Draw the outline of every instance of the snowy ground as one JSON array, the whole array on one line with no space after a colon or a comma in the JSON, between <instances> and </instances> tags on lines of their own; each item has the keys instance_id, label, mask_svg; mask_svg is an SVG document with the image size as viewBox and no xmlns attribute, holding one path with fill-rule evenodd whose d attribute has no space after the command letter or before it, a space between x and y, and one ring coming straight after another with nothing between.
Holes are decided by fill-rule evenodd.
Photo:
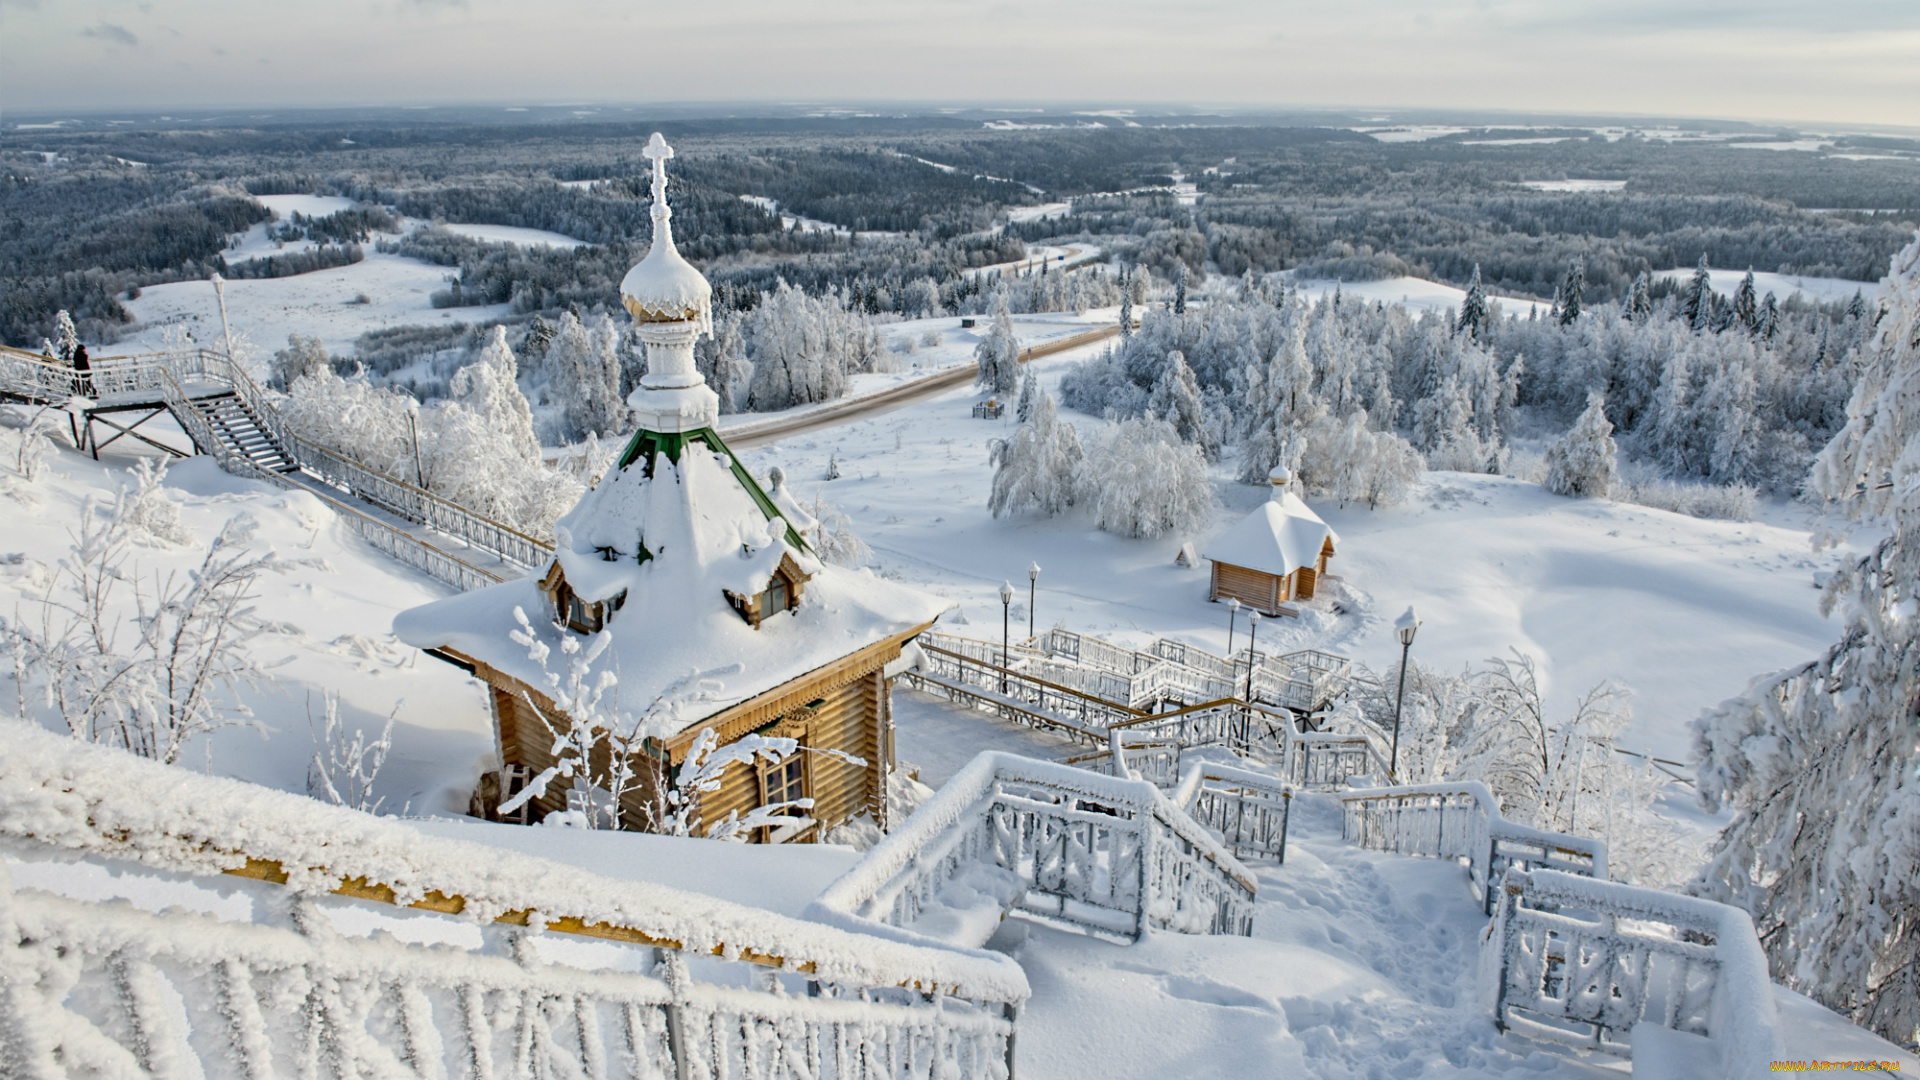
<instances>
[{"instance_id":1,"label":"snowy ground","mask_svg":"<svg viewBox=\"0 0 1920 1080\"><path fill-rule=\"evenodd\" d=\"M1579 179L1566 179L1562 180L1522 181L1519 186L1545 192L1582 193L1615 192L1625 190L1628 180Z\"/></svg>"},{"instance_id":2,"label":"snowy ground","mask_svg":"<svg viewBox=\"0 0 1920 1080\"><path fill-rule=\"evenodd\" d=\"M394 612L445 594L448 589L371 548L312 496L234 477L203 456L174 465L168 474L169 494L181 507L182 520L199 538L198 546L135 546L128 567L143 579L188 569L225 522L243 512L259 522L254 547L292 559L320 562L259 580L256 608L273 626L252 645L257 658L276 665L266 686L246 694L261 731L231 730L189 747L182 765L302 793L315 741L308 714L320 715L325 691L337 691L348 728L371 728L376 735L389 712L395 715L394 751L379 784L388 812L463 812L474 781L493 749L485 692L464 673L400 645L388 631ZM66 448L53 452L39 481L0 492L0 617L35 619L53 569L70 553L85 499L109 505L121 485L132 486L121 456L99 463ZM18 708L10 663L0 675L0 702L9 713ZM12 432L0 432L0 442L11 448Z\"/></svg>"},{"instance_id":3,"label":"snowy ground","mask_svg":"<svg viewBox=\"0 0 1920 1080\"><path fill-rule=\"evenodd\" d=\"M563 248L570 250L589 245L584 241L558 233L544 230L509 226L484 224L447 224L442 227L456 234L480 240L498 243L509 243L524 247Z\"/></svg>"}]
</instances>

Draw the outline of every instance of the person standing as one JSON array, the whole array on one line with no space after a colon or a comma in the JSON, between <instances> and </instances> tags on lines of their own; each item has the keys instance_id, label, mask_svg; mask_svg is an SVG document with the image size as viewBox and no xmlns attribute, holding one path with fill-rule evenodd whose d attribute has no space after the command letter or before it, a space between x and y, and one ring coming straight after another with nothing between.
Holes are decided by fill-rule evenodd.
<instances>
[{"instance_id":1,"label":"person standing","mask_svg":"<svg viewBox=\"0 0 1920 1080\"><path fill-rule=\"evenodd\" d=\"M70 364L73 370L73 392L76 396L92 398L94 394L90 371L90 360L84 343L75 345L70 358Z\"/></svg>"}]
</instances>

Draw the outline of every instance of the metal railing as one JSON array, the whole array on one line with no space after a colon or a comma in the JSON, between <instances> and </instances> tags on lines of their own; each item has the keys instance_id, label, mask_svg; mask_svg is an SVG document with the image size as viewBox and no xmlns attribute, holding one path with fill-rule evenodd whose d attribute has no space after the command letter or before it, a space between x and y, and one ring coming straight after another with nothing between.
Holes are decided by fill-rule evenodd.
<instances>
[{"instance_id":1,"label":"metal railing","mask_svg":"<svg viewBox=\"0 0 1920 1080\"><path fill-rule=\"evenodd\" d=\"M1747 913L1717 902L1547 870L1526 870L1516 866L1504 875L1483 961L1491 985L1484 987L1498 1027L1630 1057L1636 1025L1650 1025L1707 1039L1708 1056L1723 1080L1766 1075L1771 1062L1780 1059L1777 1017L1767 961Z\"/></svg>"},{"instance_id":2,"label":"metal railing","mask_svg":"<svg viewBox=\"0 0 1920 1080\"><path fill-rule=\"evenodd\" d=\"M1186 768L1171 798L1218 835L1237 858L1262 857L1284 864L1288 822L1293 794L1291 787L1266 774L1218 762L1201 762Z\"/></svg>"},{"instance_id":3,"label":"metal railing","mask_svg":"<svg viewBox=\"0 0 1920 1080\"><path fill-rule=\"evenodd\" d=\"M762 1075L753 1062L783 1061L783 1075L878 1077L1010 1076L1016 1009L1029 993L1018 966L1005 957L858 934L655 885L614 880L528 855L424 835L403 824L218 777L180 784L178 770L13 723L0 767L0 965L0 1032L25 1075L449 1075L650 1077Z\"/></svg>"},{"instance_id":4,"label":"metal railing","mask_svg":"<svg viewBox=\"0 0 1920 1080\"><path fill-rule=\"evenodd\" d=\"M995 752L982 753L809 907L809 916L843 926L880 925L911 933L942 905L946 887L974 867L992 867L1016 879L1006 908L1037 920L1104 937L1135 940L1151 927L1189 933L1250 935L1255 885L1252 876L1201 826L1150 783L1101 775L1070 766Z\"/></svg>"},{"instance_id":5,"label":"metal railing","mask_svg":"<svg viewBox=\"0 0 1920 1080\"><path fill-rule=\"evenodd\" d=\"M1606 851L1603 841L1531 828L1504 819L1490 790L1477 781L1357 790L1342 795L1344 839L1366 848L1410 855L1467 859L1470 879L1488 914L1493 910L1497 886L1510 867L1546 869L1600 879L1608 877Z\"/></svg>"}]
</instances>

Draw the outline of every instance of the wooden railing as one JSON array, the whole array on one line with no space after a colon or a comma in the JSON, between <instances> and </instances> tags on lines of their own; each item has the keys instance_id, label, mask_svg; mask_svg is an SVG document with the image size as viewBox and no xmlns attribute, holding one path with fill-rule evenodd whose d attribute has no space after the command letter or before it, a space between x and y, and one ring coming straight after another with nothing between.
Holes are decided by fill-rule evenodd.
<instances>
[{"instance_id":1,"label":"wooden railing","mask_svg":"<svg viewBox=\"0 0 1920 1080\"><path fill-rule=\"evenodd\" d=\"M1138 711L1075 688L1014 668L1001 668L996 654L986 661L949 648L933 635L923 635L919 642L930 675L950 685L971 689L979 704L991 708L994 702L1004 702L1045 718L1045 722L1074 737L1104 743L1104 728L1143 715Z\"/></svg>"},{"instance_id":2,"label":"wooden railing","mask_svg":"<svg viewBox=\"0 0 1920 1080\"><path fill-rule=\"evenodd\" d=\"M1493 910L1497 886L1510 867L1550 869L1604 880L1608 876L1605 844L1598 840L1531 828L1504 819L1490 791L1478 781L1356 790L1342 795L1344 837L1348 841L1370 849L1413 855L1467 860L1470 880L1489 914Z\"/></svg>"},{"instance_id":3,"label":"wooden railing","mask_svg":"<svg viewBox=\"0 0 1920 1080\"><path fill-rule=\"evenodd\" d=\"M975 867L991 868L1013 876L1007 908L1039 921L1105 937L1134 940L1151 927L1190 933L1249 935L1255 889L1253 877L1206 830L1150 783L1101 775L1062 764L989 751L981 754L809 907L809 916L842 926L882 925L912 935L947 903L946 887Z\"/></svg>"},{"instance_id":4,"label":"wooden railing","mask_svg":"<svg viewBox=\"0 0 1920 1080\"><path fill-rule=\"evenodd\" d=\"M1515 866L1496 888L1500 898L1484 948L1485 993L1498 1027L1623 1055L1632 1054L1636 1025L1649 1025L1705 1039L1705 1055L1721 1080L1762 1076L1781 1057L1774 994L1767 961L1747 913L1725 904L1548 870L1528 870Z\"/></svg>"},{"instance_id":5,"label":"wooden railing","mask_svg":"<svg viewBox=\"0 0 1920 1080\"><path fill-rule=\"evenodd\" d=\"M1181 743L1169 740L1123 741L1119 759L1125 770L1117 768L1111 742L1121 736L1119 731L1110 729L1110 747L1062 758L1062 763L1109 775L1124 776L1147 781L1164 790L1173 789L1180 782Z\"/></svg>"},{"instance_id":6,"label":"wooden railing","mask_svg":"<svg viewBox=\"0 0 1920 1080\"><path fill-rule=\"evenodd\" d=\"M655 885L616 880L505 850L426 836L395 822L226 779L192 774L6 721L0 786L0 973L0 1016L0 1026L25 1074L335 1075L670 1076L756 1075L752 1061L784 1060L785 1075L880 1077L1010 1076L1014 1013L1029 991L1017 965L1005 957L854 933ZM391 917L355 909L354 900L395 905Z\"/></svg>"}]
</instances>

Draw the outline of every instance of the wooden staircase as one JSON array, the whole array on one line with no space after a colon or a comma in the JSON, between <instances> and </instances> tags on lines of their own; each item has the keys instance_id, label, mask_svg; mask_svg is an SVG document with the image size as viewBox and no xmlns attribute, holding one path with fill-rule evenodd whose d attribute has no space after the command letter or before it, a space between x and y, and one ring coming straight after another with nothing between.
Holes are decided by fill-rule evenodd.
<instances>
[{"instance_id":1,"label":"wooden staircase","mask_svg":"<svg viewBox=\"0 0 1920 1080\"><path fill-rule=\"evenodd\" d=\"M300 467L272 435L262 419L247 402L231 390L195 399L194 403L206 418L212 433L229 453L249 461L262 470L283 473L296 472Z\"/></svg>"}]
</instances>

